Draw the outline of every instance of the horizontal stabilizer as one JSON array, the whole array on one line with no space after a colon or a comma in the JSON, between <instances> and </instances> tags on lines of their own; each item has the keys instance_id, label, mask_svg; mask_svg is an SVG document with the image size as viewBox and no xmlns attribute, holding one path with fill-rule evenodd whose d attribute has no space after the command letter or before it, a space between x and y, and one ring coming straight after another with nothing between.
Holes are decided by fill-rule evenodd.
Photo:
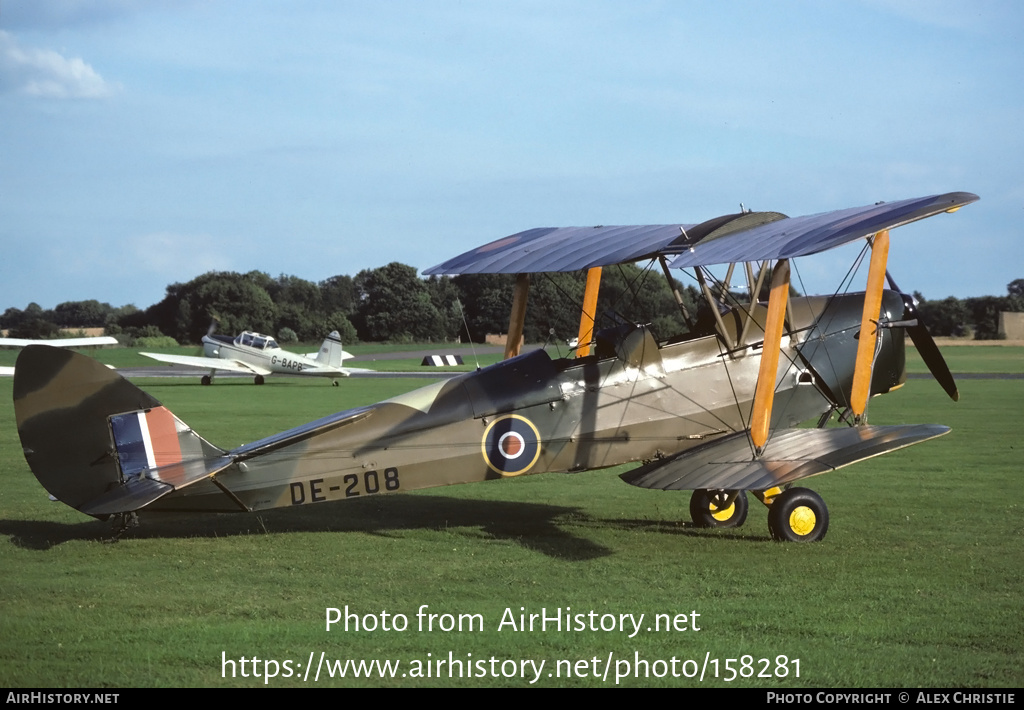
<instances>
[{"instance_id":1,"label":"horizontal stabilizer","mask_svg":"<svg viewBox=\"0 0 1024 710\"><path fill-rule=\"evenodd\" d=\"M280 433L239 447L227 453L232 461L242 462L257 456L262 455L298 443L318 434L352 424L365 419L375 413L375 406L365 406L345 411L322 418Z\"/></svg>"},{"instance_id":2,"label":"horizontal stabilizer","mask_svg":"<svg viewBox=\"0 0 1024 710\"><path fill-rule=\"evenodd\" d=\"M86 514L99 517L138 510L173 491L206 478L224 469L232 463L232 458L225 456L212 459L201 459L181 462L146 471L144 475L134 476L100 496L80 506L79 510Z\"/></svg>"},{"instance_id":3,"label":"horizontal stabilizer","mask_svg":"<svg viewBox=\"0 0 1024 710\"><path fill-rule=\"evenodd\" d=\"M837 469L841 467L946 434L951 430L943 425L910 425L880 426L866 425L857 427L818 429L788 429L777 431L768 442L762 455L755 459L747 431L738 432L690 450L672 458L655 461L623 474L621 478L628 483L642 488L668 490L764 490Z\"/></svg>"},{"instance_id":4,"label":"horizontal stabilizer","mask_svg":"<svg viewBox=\"0 0 1024 710\"><path fill-rule=\"evenodd\" d=\"M119 485L106 493L91 501L78 507L81 512L95 517L104 518L113 514L138 510L173 491L172 487L155 480L144 478L136 478L128 483Z\"/></svg>"}]
</instances>

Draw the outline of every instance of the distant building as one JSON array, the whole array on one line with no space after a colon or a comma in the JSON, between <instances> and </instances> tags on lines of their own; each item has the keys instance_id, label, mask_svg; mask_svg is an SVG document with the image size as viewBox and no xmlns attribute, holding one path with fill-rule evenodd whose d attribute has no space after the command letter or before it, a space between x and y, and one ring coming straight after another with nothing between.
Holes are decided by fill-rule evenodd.
<instances>
[{"instance_id":1,"label":"distant building","mask_svg":"<svg viewBox=\"0 0 1024 710\"><path fill-rule=\"evenodd\" d=\"M1000 312L998 331L1000 337L1009 340L1024 340L1024 313L1012 312Z\"/></svg>"}]
</instances>

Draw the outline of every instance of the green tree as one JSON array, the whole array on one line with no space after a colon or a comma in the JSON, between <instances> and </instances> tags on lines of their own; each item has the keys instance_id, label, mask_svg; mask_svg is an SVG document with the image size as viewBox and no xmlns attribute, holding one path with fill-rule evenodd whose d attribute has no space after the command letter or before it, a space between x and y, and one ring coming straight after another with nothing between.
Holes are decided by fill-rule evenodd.
<instances>
[{"instance_id":1,"label":"green tree","mask_svg":"<svg viewBox=\"0 0 1024 710\"><path fill-rule=\"evenodd\" d=\"M430 296L431 303L440 315L441 328L437 337L446 340L454 340L464 336L465 338L459 290L450 277L446 276L432 276L425 281L425 285Z\"/></svg>"},{"instance_id":2,"label":"green tree","mask_svg":"<svg viewBox=\"0 0 1024 710\"><path fill-rule=\"evenodd\" d=\"M484 342L486 335L506 333L508 329L513 293L514 277L501 274L468 274L454 277L451 282L456 286L469 330L469 338L475 342Z\"/></svg>"},{"instance_id":3,"label":"green tree","mask_svg":"<svg viewBox=\"0 0 1024 710\"><path fill-rule=\"evenodd\" d=\"M212 320L216 320L221 332L232 334L245 330L272 332L277 314L274 304L261 282L266 275L259 272L240 274L236 272L208 272L184 284L173 284L167 287L167 294L163 300L146 311L144 320L181 342L199 342L209 329Z\"/></svg>"},{"instance_id":4,"label":"green tree","mask_svg":"<svg viewBox=\"0 0 1024 710\"><path fill-rule=\"evenodd\" d=\"M538 342L559 341L563 343L578 335L585 280L585 275L577 272L571 273L548 273L531 275L531 282L526 319L524 323L524 338L526 342ZM506 331L509 313L505 313Z\"/></svg>"},{"instance_id":5,"label":"green tree","mask_svg":"<svg viewBox=\"0 0 1024 710\"><path fill-rule=\"evenodd\" d=\"M960 336L964 334L971 319L971 314L964 302L951 296L941 301L928 301L919 298L917 306L918 318L932 336Z\"/></svg>"},{"instance_id":6,"label":"green tree","mask_svg":"<svg viewBox=\"0 0 1024 710\"><path fill-rule=\"evenodd\" d=\"M61 329L53 320L53 311L43 309L37 303L33 302L28 304L24 311L14 308L8 308L3 315L3 326L8 332L8 337L28 339L46 339L58 337Z\"/></svg>"},{"instance_id":7,"label":"green tree","mask_svg":"<svg viewBox=\"0 0 1024 710\"><path fill-rule=\"evenodd\" d=\"M104 327L108 316L115 311L108 303L101 303L96 300L86 300L60 303L53 310L53 321L64 328Z\"/></svg>"},{"instance_id":8,"label":"green tree","mask_svg":"<svg viewBox=\"0 0 1024 710\"><path fill-rule=\"evenodd\" d=\"M1019 312L1024 311L1024 279L1016 279L1007 285L1007 292L1014 312Z\"/></svg>"},{"instance_id":9,"label":"green tree","mask_svg":"<svg viewBox=\"0 0 1024 710\"><path fill-rule=\"evenodd\" d=\"M345 275L337 275L320 282L319 287L323 304L326 311L331 312L340 311L348 317L355 313L355 293L353 276Z\"/></svg>"},{"instance_id":10,"label":"green tree","mask_svg":"<svg viewBox=\"0 0 1024 710\"><path fill-rule=\"evenodd\" d=\"M386 266L375 269L361 271L355 278L354 283L357 299L356 328L362 340L381 341L437 340L443 332L443 318L431 302L430 294L424 282L418 278L415 268L393 261Z\"/></svg>"},{"instance_id":11,"label":"green tree","mask_svg":"<svg viewBox=\"0 0 1024 710\"><path fill-rule=\"evenodd\" d=\"M998 325L1000 312L1012 310L1012 304L1009 297L984 296L975 298L969 298L964 301L966 308L969 310L974 328L974 339L979 340L990 340L999 339Z\"/></svg>"}]
</instances>

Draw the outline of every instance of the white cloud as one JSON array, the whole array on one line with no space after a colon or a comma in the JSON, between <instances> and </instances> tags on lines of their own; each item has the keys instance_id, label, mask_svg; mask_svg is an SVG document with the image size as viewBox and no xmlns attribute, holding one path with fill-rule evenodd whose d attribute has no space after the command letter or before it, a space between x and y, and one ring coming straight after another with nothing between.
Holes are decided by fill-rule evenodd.
<instances>
[{"instance_id":1,"label":"white cloud","mask_svg":"<svg viewBox=\"0 0 1024 710\"><path fill-rule=\"evenodd\" d=\"M37 97L62 99L71 98L104 98L114 93L118 86L107 81L87 63L80 58L68 58L53 50L28 48L23 48L10 33L0 31L0 91L16 91Z\"/></svg>"}]
</instances>

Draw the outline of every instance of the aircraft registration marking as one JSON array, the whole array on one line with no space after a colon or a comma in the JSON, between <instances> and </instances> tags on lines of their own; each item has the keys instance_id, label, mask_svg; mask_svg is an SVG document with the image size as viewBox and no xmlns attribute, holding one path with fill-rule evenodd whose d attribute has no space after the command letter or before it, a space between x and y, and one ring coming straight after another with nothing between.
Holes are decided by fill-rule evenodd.
<instances>
[{"instance_id":1,"label":"aircraft registration marking","mask_svg":"<svg viewBox=\"0 0 1024 710\"><path fill-rule=\"evenodd\" d=\"M388 467L381 472L369 470L359 474L353 473L342 475L340 484L335 484L322 478L294 482L290 483L291 505L320 502L341 498L348 498L366 495L373 495L383 492L395 492L400 490L400 481L398 468Z\"/></svg>"},{"instance_id":2,"label":"aircraft registration marking","mask_svg":"<svg viewBox=\"0 0 1024 710\"><path fill-rule=\"evenodd\" d=\"M279 366L287 369L291 369L297 371L303 371L305 364L293 359L279 357L275 355L271 357L271 364L275 366Z\"/></svg>"}]
</instances>

